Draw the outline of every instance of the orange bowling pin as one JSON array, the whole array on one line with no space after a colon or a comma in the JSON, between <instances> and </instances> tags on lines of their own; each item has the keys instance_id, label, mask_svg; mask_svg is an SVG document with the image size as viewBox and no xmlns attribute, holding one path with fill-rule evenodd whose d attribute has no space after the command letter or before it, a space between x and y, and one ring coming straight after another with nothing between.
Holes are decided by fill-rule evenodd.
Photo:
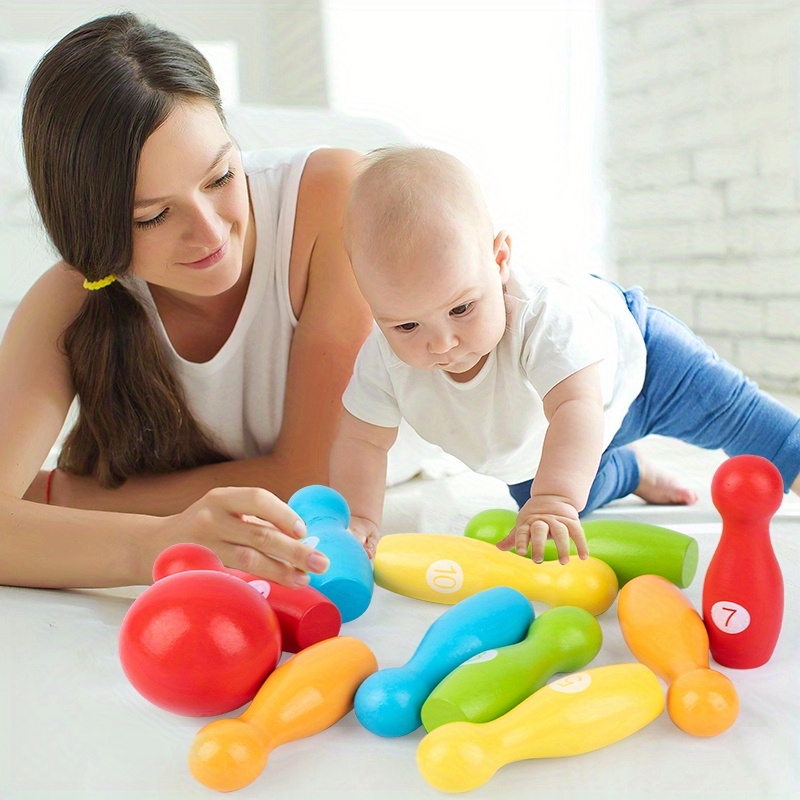
<instances>
[{"instance_id":1,"label":"orange bowling pin","mask_svg":"<svg viewBox=\"0 0 800 800\"><path fill-rule=\"evenodd\" d=\"M547 562L536 564L511 552L502 552L491 544L466 537L437 534L404 533L384 536L379 542L374 560L375 584L399 594L431 602L453 604L491 587L506 586L516 589L529 599L543 602L551 606L577 606L596 616L607 610L617 596L618 580L612 568L597 559L570 558L569 563Z\"/></svg>"},{"instance_id":2,"label":"orange bowling pin","mask_svg":"<svg viewBox=\"0 0 800 800\"><path fill-rule=\"evenodd\" d=\"M504 764L525 759L559 757L586 753L617 742L641 729L658 717L664 709L664 694L658 680L651 670L641 664L629 663L600 667L565 676L540 689L504 715L490 722L474 723L459 721L441 725L422 739L417 751L417 762L422 775L434 788L447 792L465 792L481 786Z\"/></svg>"},{"instance_id":3,"label":"orange bowling pin","mask_svg":"<svg viewBox=\"0 0 800 800\"><path fill-rule=\"evenodd\" d=\"M738 695L731 681L722 673L709 668L709 637L703 621L683 592L663 577L652 575L644 575L635 578L625 585L619 593L617 610L622 633L634 656L669 684L667 695L667 710L673 722L686 733L704 737L717 735L728 729L737 718L739 707Z\"/></svg>"},{"instance_id":4,"label":"orange bowling pin","mask_svg":"<svg viewBox=\"0 0 800 800\"><path fill-rule=\"evenodd\" d=\"M218 791L232 791L246 786L258 777L266 765L269 753L276 747L287 742L306 737L330 727L352 709L356 690L365 679L377 670L377 662L371 650L361 641L352 637L334 637L306 648L279 667L268 677L248 708L240 717L214 721L200 730L191 747L188 759L190 771L199 782Z\"/></svg>"}]
</instances>

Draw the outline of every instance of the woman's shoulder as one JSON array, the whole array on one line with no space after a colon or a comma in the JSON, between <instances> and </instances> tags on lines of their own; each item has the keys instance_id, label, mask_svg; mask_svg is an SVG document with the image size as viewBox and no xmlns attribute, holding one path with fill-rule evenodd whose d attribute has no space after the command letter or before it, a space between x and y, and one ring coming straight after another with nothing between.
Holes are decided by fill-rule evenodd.
<instances>
[{"instance_id":1,"label":"woman's shoulder","mask_svg":"<svg viewBox=\"0 0 800 800\"><path fill-rule=\"evenodd\" d=\"M254 150L245 150L241 152L242 165L245 173L250 179L257 175L273 171L290 169L295 164L303 164L312 150L308 148L270 148Z\"/></svg>"},{"instance_id":2,"label":"woman's shoulder","mask_svg":"<svg viewBox=\"0 0 800 800\"><path fill-rule=\"evenodd\" d=\"M301 181L301 192L315 197L319 200L333 201L343 206L363 155L356 151L344 149L322 148L309 153Z\"/></svg>"},{"instance_id":3,"label":"woman's shoulder","mask_svg":"<svg viewBox=\"0 0 800 800\"><path fill-rule=\"evenodd\" d=\"M349 190L363 154L350 150L325 148L309 153L299 185L292 240L290 274L290 290L293 308L298 316L304 304L310 274L317 263L316 275L330 302L331 296L348 297L355 303L360 296L355 288L347 295L341 289L352 282L352 273L342 238L342 220ZM343 303L342 310L352 318L355 306L349 301ZM359 325L368 323L368 313L364 311L357 314Z\"/></svg>"},{"instance_id":4,"label":"woman's shoulder","mask_svg":"<svg viewBox=\"0 0 800 800\"><path fill-rule=\"evenodd\" d=\"M279 170L300 169L304 183L319 181L324 184L337 183L343 180L349 185L357 165L363 156L360 152L342 148L332 148L325 146L314 146L305 148L274 148L242 151L241 156L244 170L250 179L259 174Z\"/></svg>"},{"instance_id":5,"label":"woman's shoulder","mask_svg":"<svg viewBox=\"0 0 800 800\"><path fill-rule=\"evenodd\" d=\"M345 204L362 155L353 150L323 148L309 154L302 176L299 189L297 205L297 222L299 231L304 231L315 240L321 234L330 233L338 240L341 236L341 227Z\"/></svg>"},{"instance_id":6,"label":"woman's shoulder","mask_svg":"<svg viewBox=\"0 0 800 800\"><path fill-rule=\"evenodd\" d=\"M335 180L343 176L352 177L355 169L364 157L362 152L344 148L332 148L324 147L316 149L309 153L307 171L319 178L325 177Z\"/></svg>"},{"instance_id":7,"label":"woman's shoulder","mask_svg":"<svg viewBox=\"0 0 800 800\"><path fill-rule=\"evenodd\" d=\"M79 313L86 290L82 288L83 276L61 264L50 268L37 280L20 301L10 319L2 339L2 381L12 380L28 387L32 392L41 391L52 396L60 392L64 398L72 392L66 356L61 345L62 336Z\"/></svg>"},{"instance_id":8,"label":"woman's shoulder","mask_svg":"<svg viewBox=\"0 0 800 800\"><path fill-rule=\"evenodd\" d=\"M287 217L293 229L294 250L303 250L306 245L313 246L320 234L327 231L339 234L344 206L362 154L352 150L321 147L302 150L290 149L251 151L242 153L243 164L252 193L257 197L267 198L264 209L272 209L274 224L278 224L280 217Z\"/></svg>"},{"instance_id":9,"label":"woman's shoulder","mask_svg":"<svg viewBox=\"0 0 800 800\"><path fill-rule=\"evenodd\" d=\"M74 320L83 303L86 291L83 287L83 276L62 261L46 270L35 282L21 300L12 319L12 324L34 327L38 330L53 330L58 335Z\"/></svg>"}]
</instances>

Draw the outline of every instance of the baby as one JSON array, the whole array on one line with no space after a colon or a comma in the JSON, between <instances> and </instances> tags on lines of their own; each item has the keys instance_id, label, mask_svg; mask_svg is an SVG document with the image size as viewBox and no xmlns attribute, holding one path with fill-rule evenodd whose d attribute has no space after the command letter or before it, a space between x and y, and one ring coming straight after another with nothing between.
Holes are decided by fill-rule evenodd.
<instances>
[{"instance_id":1,"label":"baby","mask_svg":"<svg viewBox=\"0 0 800 800\"><path fill-rule=\"evenodd\" d=\"M780 468L786 489L800 490L800 419L724 361L682 324L662 310L650 306L639 287L627 291L592 274L571 282L527 279L524 287L510 272L511 239L506 231L495 233L477 181L459 160L441 151L418 147L393 147L371 152L353 186L345 215L345 240L359 286L372 311L376 324L361 350L343 400L345 410L331 456L330 484L344 495L352 511L351 530L373 556L381 526L387 454L402 417L427 441L438 445L477 472L503 479L520 508L514 530L497 546L525 553L530 542L533 560L540 563L548 536L554 540L561 564L568 562L570 537L582 559L589 555L579 516L631 492L652 503L690 504L697 495L641 461L629 444L653 432L709 448L765 456Z\"/></svg>"}]
</instances>

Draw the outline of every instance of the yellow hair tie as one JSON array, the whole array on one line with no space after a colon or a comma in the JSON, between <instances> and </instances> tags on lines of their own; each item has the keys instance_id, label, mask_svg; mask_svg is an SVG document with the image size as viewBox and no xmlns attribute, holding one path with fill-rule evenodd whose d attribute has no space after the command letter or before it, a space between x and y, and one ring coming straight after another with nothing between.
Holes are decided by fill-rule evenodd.
<instances>
[{"instance_id":1,"label":"yellow hair tie","mask_svg":"<svg viewBox=\"0 0 800 800\"><path fill-rule=\"evenodd\" d=\"M116 275L111 274L97 281L84 280L82 287L90 291L101 290L115 281L116 281Z\"/></svg>"}]
</instances>

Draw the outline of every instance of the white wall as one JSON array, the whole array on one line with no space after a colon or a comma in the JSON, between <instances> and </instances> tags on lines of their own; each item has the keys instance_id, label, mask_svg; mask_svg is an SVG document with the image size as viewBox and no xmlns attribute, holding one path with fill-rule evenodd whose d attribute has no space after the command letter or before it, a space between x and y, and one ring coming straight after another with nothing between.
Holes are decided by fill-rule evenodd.
<instances>
[{"instance_id":1,"label":"white wall","mask_svg":"<svg viewBox=\"0 0 800 800\"><path fill-rule=\"evenodd\" d=\"M516 274L557 275L590 271L608 272L602 258L604 213L597 185L598 161L595 145L597 93L599 87L598 20L595 0L528 0L512 2L485 0L432 0L428 3L401 3L394 0L325 0L331 106L348 112L377 115L403 126L415 142L446 150L462 160L473 171L482 188L496 229L509 229L513 243L511 265Z\"/></svg>"},{"instance_id":2,"label":"white wall","mask_svg":"<svg viewBox=\"0 0 800 800\"><path fill-rule=\"evenodd\" d=\"M681 318L728 359L768 389L800 391L800 197L798 189L800 30L800 4L795 0L716 2L697 0L606 0L608 171L611 200L610 224L618 273L623 283L644 285L651 300Z\"/></svg>"},{"instance_id":3,"label":"white wall","mask_svg":"<svg viewBox=\"0 0 800 800\"><path fill-rule=\"evenodd\" d=\"M52 44L75 27L95 17L128 9L138 13L193 40L232 40L238 43L241 61L241 99L245 102L266 102L288 105L325 105L326 99L322 38L318 0L247 0L243 2L223 2L219 0L130 0L118 3L95 0L0 0L0 40L47 40Z\"/></svg>"}]
</instances>

